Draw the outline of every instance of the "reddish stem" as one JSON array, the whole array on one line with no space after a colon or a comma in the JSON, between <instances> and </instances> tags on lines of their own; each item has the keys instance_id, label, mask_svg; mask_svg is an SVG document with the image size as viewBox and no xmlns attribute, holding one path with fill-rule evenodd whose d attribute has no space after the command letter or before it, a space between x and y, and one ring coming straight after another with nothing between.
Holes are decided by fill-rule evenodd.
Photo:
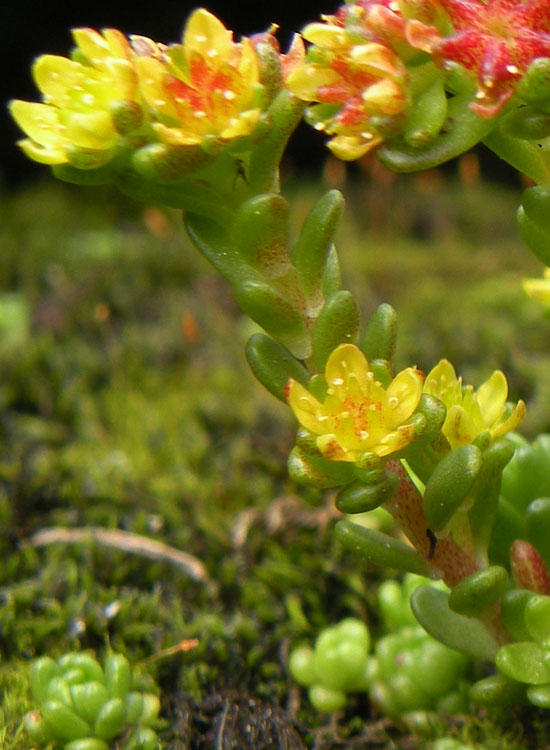
<instances>
[{"instance_id":1,"label":"reddish stem","mask_svg":"<svg viewBox=\"0 0 550 750\"><path fill-rule=\"evenodd\" d=\"M400 482L398 489L389 502L384 504L384 508L391 514L407 538L418 552L428 559L431 565L444 581L451 588L478 569L476 562L450 537L438 539L428 527L423 507L421 495L399 460L388 461L387 469L398 475Z\"/></svg>"}]
</instances>

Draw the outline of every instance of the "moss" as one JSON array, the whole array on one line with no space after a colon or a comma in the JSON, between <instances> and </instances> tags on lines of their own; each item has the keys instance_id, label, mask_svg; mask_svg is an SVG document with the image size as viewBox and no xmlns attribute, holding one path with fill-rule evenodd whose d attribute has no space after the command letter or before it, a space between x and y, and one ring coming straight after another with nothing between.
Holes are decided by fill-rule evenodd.
<instances>
[{"instance_id":1,"label":"moss","mask_svg":"<svg viewBox=\"0 0 550 750\"><path fill-rule=\"evenodd\" d=\"M221 706L237 691L242 717L250 715L284 725L288 743L327 750L365 746L424 747L408 730L371 715L366 699L358 697L340 721L329 725L298 695L287 674L285 654L290 645L347 616L367 617L376 630L375 587L381 573L357 569L357 562L337 547L331 532L335 518L330 498L296 488L286 475L286 458L295 430L287 409L253 383L242 350L254 327L240 316L225 286L187 244L177 214L132 206L108 190L74 190L48 184L0 201L0 304L17 322L0 330L0 556L0 692L3 696L0 745L8 750L28 750L18 725L29 704L26 674L30 658L81 647L101 652L110 644L159 681L172 728L164 734L167 748L185 747L184 733L194 733L191 748L199 748L198 733L215 731ZM459 198L445 225L423 243L412 237L414 199L402 202L398 224L410 236L384 234L351 217L342 231L345 270L367 310L383 297L396 304L402 323L399 356L409 364L450 355L467 364L472 378L483 369L482 354L490 351L491 366L512 367L514 388L537 399L530 348L538 345L545 324L514 290L524 267L505 242L491 240L503 208L484 192L491 216L479 216L470 204L461 208ZM33 534L47 527L78 529L93 526L135 533L191 554L203 564L210 580L197 580L167 563L108 547L94 540L33 546ZM467 723L477 741L496 736L510 750L536 747L497 718ZM459 325L433 313L449 297L449 277L457 300L466 293L473 317ZM456 225L471 240L466 252L457 253ZM543 738L548 721L539 713L530 733ZM297 195L296 218L311 204L307 190ZM483 277L472 281L471 268L482 258ZM481 302L489 301L486 325L481 325ZM483 247L476 250L471 238L483 231ZM443 213L453 208L434 197L435 208ZM350 204L364 205L359 191L350 194ZM507 351L501 345L501 326L506 324ZM293 720L283 710L289 703L297 708ZM502 265L510 275L492 277Z\"/></svg>"}]
</instances>

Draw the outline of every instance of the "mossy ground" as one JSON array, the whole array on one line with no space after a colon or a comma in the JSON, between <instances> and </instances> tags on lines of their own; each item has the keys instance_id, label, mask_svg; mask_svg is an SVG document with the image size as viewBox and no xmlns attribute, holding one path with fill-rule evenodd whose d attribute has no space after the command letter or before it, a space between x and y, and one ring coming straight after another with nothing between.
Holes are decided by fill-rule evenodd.
<instances>
[{"instance_id":1,"label":"mossy ground","mask_svg":"<svg viewBox=\"0 0 550 750\"><path fill-rule=\"evenodd\" d=\"M103 651L108 645L125 653L146 679L152 674L163 692L164 745L175 750L211 748L423 748L430 743L378 716L363 698L353 702L345 716L333 721L315 714L288 676L285 657L291 644L348 615L366 618L376 632L375 588L382 572L361 570L336 544L331 533L335 517L330 498L295 487L287 476L285 463L295 428L287 409L261 390L248 371L242 349L254 326L238 313L228 289L186 241L178 214L129 204L109 189L77 189L49 182L1 200L0 209L0 601L0 746L8 750L27 750L29 744L19 727L30 700L26 676L32 657L79 648ZM478 383L496 366L507 371L513 398L524 397L532 407L525 427L528 435L550 428L548 324L539 306L522 295L520 279L541 272L517 238L513 217L517 194L482 184L467 188L450 181L443 190L399 180L384 186L353 187L339 243L345 276L367 314L382 300L394 304L400 317L399 363L427 368L447 356L468 381ZM508 717L449 718L448 732L490 749L517 750L550 748L550 724L543 713L529 712ZM68 542L59 530L93 528L142 535L138 553L107 545L98 536ZM194 556L196 568L178 567L168 552L161 561L149 559L148 539ZM310 206L317 189L290 185L297 223ZM37 536L48 527L57 542Z\"/></svg>"}]
</instances>

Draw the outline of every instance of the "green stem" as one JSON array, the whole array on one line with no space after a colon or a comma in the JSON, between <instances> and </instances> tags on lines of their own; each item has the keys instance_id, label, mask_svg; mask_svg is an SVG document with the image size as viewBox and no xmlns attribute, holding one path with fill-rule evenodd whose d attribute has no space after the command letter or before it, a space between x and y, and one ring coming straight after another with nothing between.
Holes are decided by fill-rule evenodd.
<instances>
[{"instance_id":1,"label":"green stem","mask_svg":"<svg viewBox=\"0 0 550 750\"><path fill-rule=\"evenodd\" d=\"M289 139L301 120L305 106L305 103L292 96L287 90L282 90L276 97L269 110L269 114L272 119L272 123L269 133L263 142L253 149L248 170L249 197L268 192L280 192L279 177L279 167L281 159Z\"/></svg>"},{"instance_id":2,"label":"green stem","mask_svg":"<svg viewBox=\"0 0 550 750\"><path fill-rule=\"evenodd\" d=\"M400 479L400 484L395 494L383 507L392 515L405 535L418 552L428 559L433 569L439 573L448 586L453 587L461 580L477 570L477 566L474 560L450 537L436 539L428 526L423 507L421 495L399 460L388 461L387 469L398 475Z\"/></svg>"}]
</instances>

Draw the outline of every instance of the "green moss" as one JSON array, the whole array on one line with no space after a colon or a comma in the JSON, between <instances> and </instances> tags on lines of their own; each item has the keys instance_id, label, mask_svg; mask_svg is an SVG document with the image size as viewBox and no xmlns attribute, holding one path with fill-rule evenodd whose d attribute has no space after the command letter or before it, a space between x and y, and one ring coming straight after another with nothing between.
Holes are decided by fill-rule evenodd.
<instances>
[{"instance_id":1,"label":"green moss","mask_svg":"<svg viewBox=\"0 0 550 750\"><path fill-rule=\"evenodd\" d=\"M7 750L27 750L29 744L17 727L29 704L26 676L29 659L44 653L56 657L68 649L91 648L100 654L108 643L157 679L166 698L164 713L180 727L177 704L194 716L206 716L208 701L232 693L279 706L287 705L290 687L284 655L286 647L347 616L367 617L377 630L375 590L380 573L363 570L335 544L332 533L334 518L331 500L293 486L286 473L286 459L295 428L287 409L255 384L244 360L244 344L255 328L240 316L227 289L186 241L178 215L134 206L107 189L72 189L49 183L0 201L0 307L13 321L0 329L0 556L0 693L2 698L0 744ZM400 320L398 356L403 363L425 366L447 355L467 378L479 383L489 367L501 367L512 374L513 394L545 402L537 377L550 366L542 354L537 360L530 352L540 346L547 327L534 303L524 300L517 286L522 275L539 273L500 219L515 196L481 188L473 198L453 187L449 198L429 198L439 220L423 242L413 236L419 215L419 193L404 194L399 182L387 201L398 213L366 227L361 223L379 188L350 190L351 209L340 235L345 273L367 312L384 298L397 307ZM82 528L92 526L132 532L194 555L208 573L208 582L197 580L167 563L108 547L94 540L33 546L32 535L45 527ZM357 698L339 724L318 731L324 720L303 703L298 712L306 744L327 750L376 740L376 730L364 721L371 708ZM518 750L535 746L494 717L471 735L487 745ZM409 730L392 726L384 730L387 746L415 747ZM469 318L435 315L442 304L464 299L468 299ZM309 192L301 188L294 207L297 222L311 204ZM545 409L538 409L531 430L550 420ZM542 714L532 725L541 738L548 722ZM199 642L187 651L176 646L196 638ZM483 202L488 207L483 216L475 208ZM499 736L500 745L484 740Z\"/></svg>"}]
</instances>

